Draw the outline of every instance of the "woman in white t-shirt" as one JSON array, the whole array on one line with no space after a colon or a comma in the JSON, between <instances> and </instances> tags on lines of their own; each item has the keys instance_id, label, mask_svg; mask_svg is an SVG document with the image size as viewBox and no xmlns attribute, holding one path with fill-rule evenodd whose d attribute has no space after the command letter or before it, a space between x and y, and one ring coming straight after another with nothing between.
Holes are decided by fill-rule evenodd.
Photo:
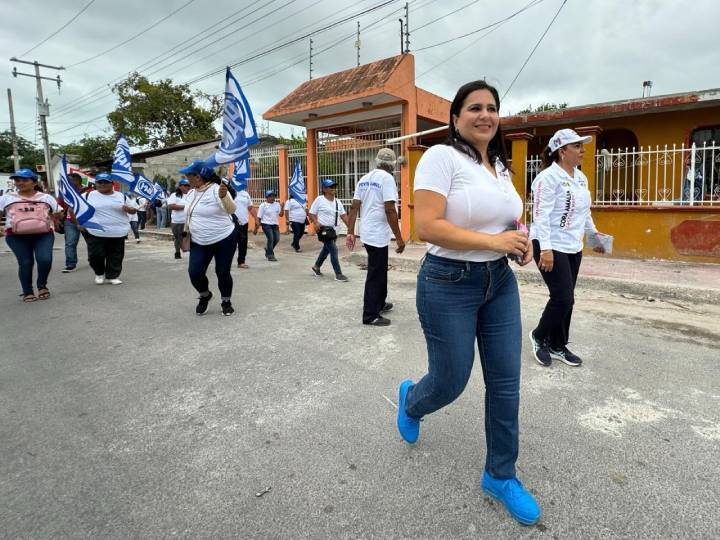
<instances>
[{"instance_id":1,"label":"woman in white t-shirt","mask_svg":"<svg viewBox=\"0 0 720 540\"><path fill-rule=\"evenodd\" d=\"M130 228L128 215L133 214L137 211L134 205L129 205L125 194L114 191L111 175L104 173L99 173L95 179L95 190L84 194L83 197L95 210L92 221L103 228L80 228L87 243L89 264L95 274L95 283L99 285L106 283L117 285L123 282L119 279L122 269L122 264L124 259L125 241Z\"/></svg>"},{"instance_id":2,"label":"woman in white t-shirt","mask_svg":"<svg viewBox=\"0 0 720 540\"><path fill-rule=\"evenodd\" d=\"M176 191L169 197L167 202L168 208L171 212L171 229L174 239L175 259L181 259L181 248L182 236L185 220L185 206L188 194L190 190L190 183L186 178L182 178L179 182Z\"/></svg>"},{"instance_id":3,"label":"woman in white t-shirt","mask_svg":"<svg viewBox=\"0 0 720 540\"><path fill-rule=\"evenodd\" d=\"M128 214L129 222L130 227L134 237L136 244L140 242L139 228L138 207L138 203L136 197L134 193L130 192L131 193L127 193L126 205L131 208L134 208L137 212Z\"/></svg>"},{"instance_id":4,"label":"woman in white t-shirt","mask_svg":"<svg viewBox=\"0 0 720 540\"><path fill-rule=\"evenodd\" d=\"M347 282L348 278L343 274L340 266L336 244L337 234L337 228L341 219L348 226L348 217L342 203L335 196L337 184L334 179L327 178L322 180L321 186L323 194L317 197L312 204L308 216L313 225L318 236L318 240L322 242L323 246L312 268L313 274L318 277L322 276L321 267L327 257L330 256L331 264L335 273L335 281Z\"/></svg>"},{"instance_id":5,"label":"woman in white t-shirt","mask_svg":"<svg viewBox=\"0 0 720 540\"><path fill-rule=\"evenodd\" d=\"M305 233L305 227L307 216L307 210L306 206L290 196L286 202L284 208L285 217L293 234L293 238L291 245L297 254L301 252L300 241Z\"/></svg>"},{"instance_id":6,"label":"woman in white t-shirt","mask_svg":"<svg viewBox=\"0 0 720 540\"><path fill-rule=\"evenodd\" d=\"M209 288L207 273L210 262L214 259L219 291L221 295L221 307L223 315L230 316L235 312L231 302L233 283L231 268L236 246L235 224L231 216L236 208L233 198L233 194L212 169L204 167L199 170L198 186L188 194L185 208L186 216L186 230L191 236L191 243L188 270L191 282L200 295L196 309L196 315L202 315L207 312L209 302L213 295Z\"/></svg>"},{"instance_id":7,"label":"woman in white t-shirt","mask_svg":"<svg viewBox=\"0 0 720 540\"><path fill-rule=\"evenodd\" d=\"M400 384L397 425L402 438L413 444L419 436L420 419L452 403L465 389L472 369L477 342L485 385L485 414L486 460L481 486L483 491L502 502L514 518L524 524L533 524L540 518L540 510L533 497L517 479L515 465L519 448L518 421L522 335L518 286L514 274L509 268L507 255L517 256L523 265L532 261L532 248L526 234L514 229L524 206L513 186L507 167L507 159L499 127L499 98L496 89L481 80L461 86L451 105L448 141L429 149L420 160L414 178L414 218L418 236L428 243L428 251L418 275L416 301L419 316L427 344L429 372L415 384L409 379Z\"/></svg>"},{"instance_id":8,"label":"woman in white t-shirt","mask_svg":"<svg viewBox=\"0 0 720 540\"><path fill-rule=\"evenodd\" d=\"M260 225L267 239L265 251L265 255L268 261L276 262L277 260L274 253L274 249L280 241L279 224L279 217L282 211L282 206L275 200L276 194L273 189L265 191L265 201L259 205L257 216L258 218L255 223L253 234L256 234Z\"/></svg>"},{"instance_id":9,"label":"woman in white t-shirt","mask_svg":"<svg viewBox=\"0 0 720 540\"><path fill-rule=\"evenodd\" d=\"M18 262L18 273L24 302L33 302L39 299L44 300L50 297L50 292L47 286L48 277L52 266L52 252L54 240L53 215L61 216L56 199L46 193L38 193L35 189L38 182L38 176L30 169L20 169L10 176L15 185L15 191L6 193L0 197L0 219L4 217L4 226L0 226L0 236L5 236L7 244L15 255ZM32 280L34 263L38 263L37 284L38 296L35 296Z\"/></svg>"}]
</instances>

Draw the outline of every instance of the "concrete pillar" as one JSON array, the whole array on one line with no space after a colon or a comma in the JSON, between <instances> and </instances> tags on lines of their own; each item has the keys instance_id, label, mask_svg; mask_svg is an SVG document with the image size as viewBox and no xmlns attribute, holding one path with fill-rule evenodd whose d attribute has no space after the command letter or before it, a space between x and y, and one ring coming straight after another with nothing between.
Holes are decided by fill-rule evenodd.
<instances>
[{"instance_id":1,"label":"concrete pillar","mask_svg":"<svg viewBox=\"0 0 720 540\"><path fill-rule=\"evenodd\" d=\"M524 205L524 209L528 207L526 203L529 197L528 190L529 186L526 186L527 175L526 174L526 161L528 157L528 143L533 138L532 134L524 132L514 133L505 135L506 139L511 141L512 149L512 181L515 188L522 200ZM529 216L525 215L525 222L528 223Z\"/></svg>"},{"instance_id":2,"label":"concrete pillar","mask_svg":"<svg viewBox=\"0 0 720 540\"><path fill-rule=\"evenodd\" d=\"M288 191L288 184L289 180L288 171L288 145L277 145L278 156L279 186L278 199L282 204L289 198ZM284 233L287 232L287 224L285 219L281 218L279 224L280 232Z\"/></svg>"},{"instance_id":3,"label":"concrete pillar","mask_svg":"<svg viewBox=\"0 0 720 540\"><path fill-rule=\"evenodd\" d=\"M405 214L407 217L402 223L407 223L408 229L408 235L403 231L403 235L406 240L419 241L415 228L414 219L414 177L418 162L428 147L420 145L409 145L407 155L408 160L407 165L410 177L408 189L408 196L403 198L403 206L407 205L407 209Z\"/></svg>"},{"instance_id":4,"label":"concrete pillar","mask_svg":"<svg viewBox=\"0 0 720 540\"><path fill-rule=\"evenodd\" d=\"M308 209L319 193L318 175L317 146L317 134L316 129L308 128L306 139L306 187L307 191ZM314 232L311 224L309 227L310 232Z\"/></svg>"},{"instance_id":5,"label":"concrete pillar","mask_svg":"<svg viewBox=\"0 0 720 540\"><path fill-rule=\"evenodd\" d=\"M585 151L581 168L588 180L588 188L594 201L596 196L597 174L597 162L596 158L597 150L597 137L602 131L601 126L585 126L574 129L581 136L591 135L592 139L589 143L585 145Z\"/></svg>"},{"instance_id":6,"label":"concrete pillar","mask_svg":"<svg viewBox=\"0 0 720 540\"><path fill-rule=\"evenodd\" d=\"M399 192L401 205L400 208L400 225L401 233L404 239L410 239L412 234L411 202L413 197L412 190L412 174L409 164L410 162L408 158L401 166L400 171L400 188ZM416 133L417 131L417 99L414 97L402 105L402 135ZM401 142L401 155L409 158L410 149L412 145L413 139L406 139Z\"/></svg>"}]
</instances>

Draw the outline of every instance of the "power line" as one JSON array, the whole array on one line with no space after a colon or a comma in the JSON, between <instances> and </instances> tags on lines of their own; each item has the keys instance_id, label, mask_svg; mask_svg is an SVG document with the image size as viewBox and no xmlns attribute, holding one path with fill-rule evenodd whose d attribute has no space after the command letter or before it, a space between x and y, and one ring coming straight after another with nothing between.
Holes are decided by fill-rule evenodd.
<instances>
[{"instance_id":1,"label":"power line","mask_svg":"<svg viewBox=\"0 0 720 540\"><path fill-rule=\"evenodd\" d=\"M414 33L421 29L434 23L439 21L464 9L479 2L481 0L473 0L473 1L444 15L428 22L413 29Z\"/></svg>"},{"instance_id":2,"label":"power line","mask_svg":"<svg viewBox=\"0 0 720 540\"><path fill-rule=\"evenodd\" d=\"M68 66L70 68L83 64L100 57L126 44L160 24L195 1L196 0L189 0L184 4L157 21L124 41L114 46L86 59Z\"/></svg>"},{"instance_id":3,"label":"power line","mask_svg":"<svg viewBox=\"0 0 720 540\"><path fill-rule=\"evenodd\" d=\"M555 21L559 15L561 11L567 2L567 0L564 0L559 8L543 33L528 56L518 72L503 95L501 100L504 100L507 95L535 52Z\"/></svg>"},{"instance_id":4,"label":"power line","mask_svg":"<svg viewBox=\"0 0 720 540\"><path fill-rule=\"evenodd\" d=\"M96 1L94 0L90 0L86 5L69 20L63 25L58 29L43 40L37 44L27 51L17 56L19 57L23 57L27 55L45 43L53 37L59 33L73 22Z\"/></svg>"}]
</instances>

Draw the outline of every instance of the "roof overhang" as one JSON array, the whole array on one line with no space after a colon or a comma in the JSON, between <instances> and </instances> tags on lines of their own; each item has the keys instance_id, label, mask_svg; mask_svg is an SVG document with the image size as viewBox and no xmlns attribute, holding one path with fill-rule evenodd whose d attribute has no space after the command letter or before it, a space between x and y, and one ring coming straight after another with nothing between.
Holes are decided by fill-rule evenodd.
<instances>
[{"instance_id":1,"label":"roof overhang","mask_svg":"<svg viewBox=\"0 0 720 540\"><path fill-rule=\"evenodd\" d=\"M341 101L320 103L301 109L278 114L270 117L264 115L264 119L270 119L277 122L311 128L321 125L328 125L328 119L332 123L339 123L353 121L359 121L387 116L394 113L388 113L387 108L399 102L399 97L383 92L361 95L354 97L348 97ZM351 116L355 120L348 120Z\"/></svg>"}]
</instances>

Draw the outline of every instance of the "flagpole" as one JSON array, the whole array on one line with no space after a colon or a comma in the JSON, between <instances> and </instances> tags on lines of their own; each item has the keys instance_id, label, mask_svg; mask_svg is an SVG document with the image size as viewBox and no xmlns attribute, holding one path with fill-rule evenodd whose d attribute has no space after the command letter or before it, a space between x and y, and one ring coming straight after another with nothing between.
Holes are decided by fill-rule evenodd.
<instances>
[{"instance_id":1,"label":"flagpole","mask_svg":"<svg viewBox=\"0 0 720 540\"><path fill-rule=\"evenodd\" d=\"M415 133L393 138L387 139L386 143L390 144L412 138L420 136L434 133L449 129L449 125L439 127L430 129Z\"/></svg>"}]
</instances>

